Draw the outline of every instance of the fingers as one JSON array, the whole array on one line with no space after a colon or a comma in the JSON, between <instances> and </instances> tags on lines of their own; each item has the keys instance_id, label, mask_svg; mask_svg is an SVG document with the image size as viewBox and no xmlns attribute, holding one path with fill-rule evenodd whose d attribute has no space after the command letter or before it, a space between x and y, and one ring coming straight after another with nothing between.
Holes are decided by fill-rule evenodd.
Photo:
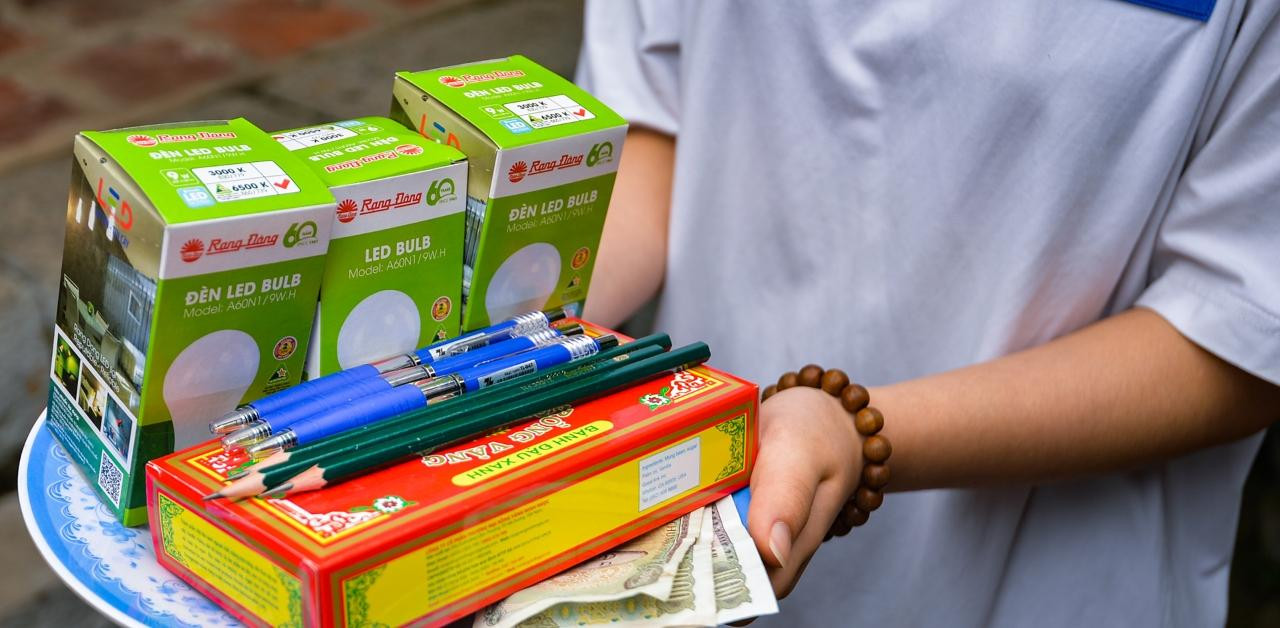
<instances>
[{"instance_id":1,"label":"fingers","mask_svg":"<svg viewBox=\"0 0 1280 628\"><path fill-rule=\"evenodd\" d=\"M769 576L776 596L779 600L787 597L799 581L811 559L822 544L826 533L841 507L843 498L841 490L834 481L822 481L816 490L807 524L797 535L793 543L791 559L785 567L769 570Z\"/></svg>"},{"instance_id":2,"label":"fingers","mask_svg":"<svg viewBox=\"0 0 1280 628\"><path fill-rule=\"evenodd\" d=\"M819 390L796 388L777 393L760 407L760 448L751 480L752 497L747 519L748 528L767 567L777 597L782 598L789 594L813 554L817 550L860 474L858 452L854 451L858 437L840 403Z\"/></svg>"},{"instance_id":3,"label":"fingers","mask_svg":"<svg viewBox=\"0 0 1280 628\"><path fill-rule=\"evenodd\" d=\"M797 396L780 393L761 406L761 442L751 480L752 498L748 514L748 528L764 561L774 567L786 567L796 536L807 524L814 494L823 474L823 468L810 457L805 456L805 441L813 436L786 424L790 413L801 409L792 400Z\"/></svg>"},{"instance_id":4,"label":"fingers","mask_svg":"<svg viewBox=\"0 0 1280 628\"><path fill-rule=\"evenodd\" d=\"M810 556L793 569L783 569L771 570L769 574L770 582L776 598L781 600L787 597L798 583L812 556Z\"/></svg>"}]
</instances>

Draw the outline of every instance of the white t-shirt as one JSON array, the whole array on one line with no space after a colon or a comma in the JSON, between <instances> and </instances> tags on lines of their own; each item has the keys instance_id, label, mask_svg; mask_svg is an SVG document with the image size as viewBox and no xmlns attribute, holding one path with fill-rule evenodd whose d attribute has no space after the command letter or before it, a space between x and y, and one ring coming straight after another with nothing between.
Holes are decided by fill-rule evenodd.
<instances>
[{"instance_id":1,"label":"white t-shirt","mask_svg":"<svg viewBox=\"0 0 1280 628\"><path fill-rule=\"evenodd\" d=\"M834 0L810 3L612 0L590 3L579 80L634 123L678 135L668 261L657 325L679 342L707 340L718 365L763 383L807 361L844 368L862 383L882 384L971 364L1047 341L1138 304L1158 311L1187 337L1246 371L1280 384L1280 1L1219 0L1207 23L1117 0ZM891 494L868 525L820 549L780 616L756 625L957 626L1221 626L1241 488L1261 437L1257 436L1132 472L1046 485Z\"/></svg>"}]
</instances>

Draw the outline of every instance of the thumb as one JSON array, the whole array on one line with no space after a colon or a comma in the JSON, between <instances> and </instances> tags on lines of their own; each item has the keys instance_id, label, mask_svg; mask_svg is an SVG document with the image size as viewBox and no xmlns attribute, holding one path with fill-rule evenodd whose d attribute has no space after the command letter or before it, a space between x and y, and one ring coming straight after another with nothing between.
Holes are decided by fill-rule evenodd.
<instances>
[{"instance_id":1,"label":"thumb","mask_svg":"<svg viewBox=\"0 0 1280 628\"><path fill-rule=\"evenodd\" d=\"M821 478L821 471L815 462L806 460L803 441L796 437L798 430L779 429L766 426L762 431L760 448L751 479L751 500L748 512L748 529L762 557L773 567L786 567L791 556L792 545L807 523L817 488ZM786 418L774 415L774 423ZM767 413L762 405L761 415ZM768 420L762 415L762 423Z\"/></svg>"}]
</instances>

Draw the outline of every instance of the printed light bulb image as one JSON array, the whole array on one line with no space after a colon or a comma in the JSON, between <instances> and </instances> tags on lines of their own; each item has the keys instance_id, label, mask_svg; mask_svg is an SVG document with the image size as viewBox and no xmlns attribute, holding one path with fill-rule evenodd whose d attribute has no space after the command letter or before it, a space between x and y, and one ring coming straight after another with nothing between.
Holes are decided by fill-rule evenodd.
<instances>
[{"instance_id":1,"label":"printed light bulb image","mask_svg":"<svg viewBox=\"0 0 1280 628\"><path fill-rule=\"evenodd\" d=\"M260 351L252 336L239 330L219 330L200 337L180 352L168 369L163 382L163 397L173 419L175 451L209 439L208 423L211 418L219 416L235 408L240 402L257 374Z\"/></svg>"},{"instance_id":2,"label":"printed light bulb image","mask_svg":"<svg viewBox=\"0 0 1280 628\"><path fill-rule=\"evenodd\" d=\"M337 338L337 359L341 368L345 369L415 350L421 330L421 322L417 305L408 295L401 291L388 289L373 293L359 302L351 311L343 322Z\"/></svg>"},{"instance_id":3,"label":"printed light bulb image","mask_svg":"<svg viewBox=\"0 0 1280 628\"><path fill-rule=\"evenodd\" d=\"M485 306L490 322L503 320L521 312L542 309L556 289L560 274L561 260L559 250L549 243L540 242L528 245L516 251L501 264L491 279L485 299Z\"/></svg>"}]
</instances>

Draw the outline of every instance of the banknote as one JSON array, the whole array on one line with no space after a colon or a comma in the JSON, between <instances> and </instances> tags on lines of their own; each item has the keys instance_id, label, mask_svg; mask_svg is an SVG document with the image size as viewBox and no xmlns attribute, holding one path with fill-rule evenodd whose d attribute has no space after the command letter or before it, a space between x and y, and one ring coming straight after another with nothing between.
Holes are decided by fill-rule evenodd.
<instances>
[{"instance_id":1,"label":"banknote","mask_svg":"<svg viewBox=\"0 0 1280 628\"><path fill-rule=\"evenodd\" d=\"M716 609L715 623L728 623L751 617L778 613L777 602L765 569L752 539L745 528L731 497L726 497L708 508L713 529L713 536L710 549L713 568Z\"/></svg>"},{"instance_id":2,"label":"banknote","mask_svg":"<svg viewBox=\"0 0 1280 628\"><path fill-rule=\"evenodd\" d=\"M476 625L485 628L542 628L597 625L618 627L659 626L710 626L778 612L778 608L767 573L732 499L728 497L679 519L544 582L521 591L477 614Z\"/></svg>"},{"instance_id":3,"label":"banknote","mask_svg":"<svg viewBox=\"0 0 1280 628\"><path fill-rule=\"evenodd\" d=\"M672 597L677 571L701 534L704 510L690 513L544 581L526 588L476 614L474 626L486 628L507 628L562 602L605 602L644 596L653 599L665 601Z\"/></svg>"},{"instance_id":4,"label":"banknote","mask_svg":"<svg viewBox=\"0 0 1280 628\"><path fill-rule=\"evenodd\" d=\"M714 573L711 552L714 532L711 517L704 514L698 540L683 558L676 573L670 596L664 600L641 594L618 600L599 602L561 602L519 623L519 628L559 628L572 626L603 625L620 628L632 628L642 626L710 626L715 624L717 616Z\"/></svg>"}]
</instances>

